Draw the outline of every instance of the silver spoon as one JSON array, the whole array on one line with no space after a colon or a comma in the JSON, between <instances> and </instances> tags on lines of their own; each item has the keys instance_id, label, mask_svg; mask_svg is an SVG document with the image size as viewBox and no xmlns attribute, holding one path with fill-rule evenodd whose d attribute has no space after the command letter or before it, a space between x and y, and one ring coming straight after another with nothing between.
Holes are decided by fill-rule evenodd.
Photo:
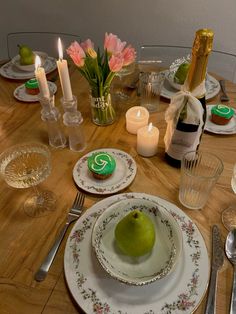
<instances>
[{"instance_id":1,"label":"silver spoon","mask_svg":"<svg viewBox=\"0 0 236 314\"><path fill-rule=\"evenodd\" d=\"M229 233L227 237L225 245L225 249L226 255L229 260L232 264L234 268L233 286L232 289L231 297L230 314L236 314L236 229L232 229Z\"/></svg>"}]
</instances>

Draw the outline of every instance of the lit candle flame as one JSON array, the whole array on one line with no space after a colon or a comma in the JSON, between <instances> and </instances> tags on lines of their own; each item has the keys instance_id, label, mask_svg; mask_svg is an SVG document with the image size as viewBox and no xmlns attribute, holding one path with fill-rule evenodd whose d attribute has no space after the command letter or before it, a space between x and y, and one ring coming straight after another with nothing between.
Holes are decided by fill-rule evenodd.
<instances>
[{"instance_id":1,"label":"lit candle flame","mask_svg":"<svg viewBox=\"0 0 236 314\"><path fill-rule=\"evenodd\" d=\"M58 38L58 47L59 59L62 60L63 58L63 52L61 40L62 39Z\"/></svg>"},{"instance_id":2,"label":"lit candle flame","mask_svg":"<svg viewBox=\"0 0 236 314\"><path fill-rule=\"evenodd\" d=\"M152 132L151 131L153 127L153 124L151 123L149 123L148 128L148 132Z\"/></svg>"},{"instance_id":3,"label":"lit candle flame","mask_svg":"<svg viewBox=\"0 0 236 314\"><path fill-rule=\"evenodd\" d=\"M37 70L41 65L41 60L39 56L37 54L35 57L35 69Z\"/></svg>"},{"instance_id":4,"label":"lit candle flame","mask_svg":"<svg viewBox=\"0 0 236 314\"><path fill-rule=\"evenodd\" d=\"M141 111L139 109L136 115L137 118L140 118L141 115Z\"/></svg>"}]
</instances>

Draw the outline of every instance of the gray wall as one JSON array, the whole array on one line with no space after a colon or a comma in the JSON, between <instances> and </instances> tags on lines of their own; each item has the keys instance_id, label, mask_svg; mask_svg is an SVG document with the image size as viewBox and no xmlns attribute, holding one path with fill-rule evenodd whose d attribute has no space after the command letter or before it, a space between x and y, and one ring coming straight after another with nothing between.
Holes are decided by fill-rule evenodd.
<instances>
[{"instance_id":1,"label":"gray wall","mask_svg":"<svg viewBox=\"0 0 236 314\"><path fill-rule=\"evenodd\" d=\"M117 34L121 39L133 44L137 49L140 44L170 44L191 46L193 41L195 31L200 28L207 27L211 28L215 31L214 49L234 53L236 54L236 0L187 0L177 0L173 1L161 0L121 0L117 1L99 0L95 1L91 0L42 0L38 1L20 0L1 0L0 33L0 60L7 57L6 46L6 34L10 32L23 31L46 31L63 32L79 34L83 40L89 37L98 44L102 44L105 31Z\"/></svg>"}]
</instances>

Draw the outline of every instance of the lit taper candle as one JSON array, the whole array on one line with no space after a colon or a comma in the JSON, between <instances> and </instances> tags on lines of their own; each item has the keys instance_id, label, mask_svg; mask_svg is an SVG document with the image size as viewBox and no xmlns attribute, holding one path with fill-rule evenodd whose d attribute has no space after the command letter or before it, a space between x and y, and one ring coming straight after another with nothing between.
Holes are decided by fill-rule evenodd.
<instances>
[{"instance_id":1,"label":"lit taper candle","mask_svg":"<svg viewBox=\"0 0 236 314\"><path fill-rule=\"evenodd\" d=\"M61 40L62 39L58 38L58 46L59 60L57 61L57 65L60 79L61 87L62 87L63 97L65 101L69 101L73 100L73 96L71 86L68 68L67 61L68 60L63 59L63 52Z\"/></svg>"},{"instance_id":2,"label":"lit taper candle","mask_svg":"<svg viewBox=\"0 0 236 314\"><path fill-rule=\"evenodd\" d=\"M46 76L45 71L43 67L41 67L41 60L39 56L37 55L36 54L35 61L35 76L37 80L39 85L39 89L42 97L49 98L50 98L50 93L48 85Z\"/></svg>"}]
</instances>

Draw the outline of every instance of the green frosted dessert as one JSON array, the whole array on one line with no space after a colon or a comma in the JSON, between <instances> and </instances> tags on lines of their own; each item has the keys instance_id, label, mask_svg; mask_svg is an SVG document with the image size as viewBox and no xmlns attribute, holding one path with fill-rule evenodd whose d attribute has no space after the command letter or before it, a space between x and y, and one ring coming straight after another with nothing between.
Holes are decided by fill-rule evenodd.
<instances>
[{"instance_id":1,"label":"green frosted dessert","mask_svg":"<svg viewBox=\"0 0 236 314\"><path fill-rule=\"evenodd\" d=\"M33 95L37 95L39 92L39 87L37 79L32 79L28 80L25 84L25 89L27 93Z\"/></svg>"},{"instance_id":2,"label":"green frosted dessert","mask_svg":"<svg viewBox=\"0 0 236 314\"><path fill-rule=\"evenodd\" d=\"M105 179L111 176L114 171L116 167L116 162L114 158L109 154L105 152L96 152L98 153L94 153L90 156L88 158L87 162L88 168L96 179Z\"/></svg>"},{"instance_id":3,"label":"green frosted dessert","mask_svg":"<svg viewBox=\"0 0 236 314\"><path fill-rule=\"evenodd\" d=\"M227 124L233 116L234 114L234 110L231 108L227 106L222 104L215 105L217 106L212 107L211 112L211 118L212 122L216 124L223 125Z\"/></svg>"}]
</instances>

